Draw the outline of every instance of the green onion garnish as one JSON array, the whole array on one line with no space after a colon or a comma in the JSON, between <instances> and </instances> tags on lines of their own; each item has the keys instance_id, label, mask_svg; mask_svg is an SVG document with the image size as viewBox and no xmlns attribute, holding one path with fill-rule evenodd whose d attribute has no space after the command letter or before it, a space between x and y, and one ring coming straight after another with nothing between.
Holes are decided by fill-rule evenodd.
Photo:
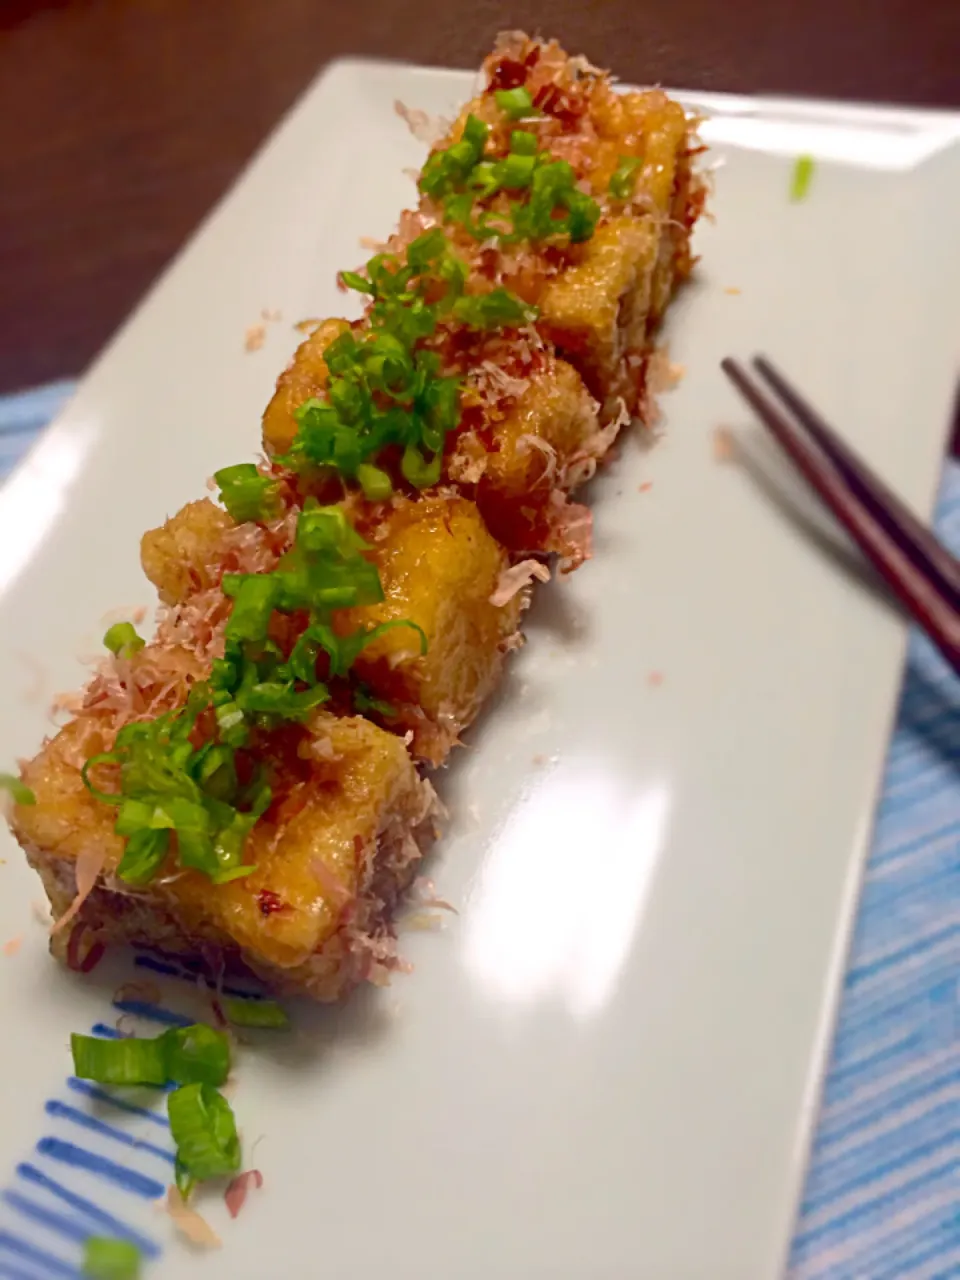
<instances>
[{"instance_id":1,"label":"green onion garnish","mask_svg":"<svg viewBox=\"0 0 960 1280\"><path fill-rule=\"evenodd\" d=\"M404 451L401 460L401 470L405 479L417 489L425 489L438 483L440 478L442 462L442 455L438 452L432 459L427 460L418 449L409 445Z\"/></svg>"},{"instance_id":2,"label":"green onion garnish","mask_svg":"<svg viewBox=\"0 0 960 1280\"><path fill-rule=\"evenodd\" d=\"M146 1084L160 1086L168 1082L165 1047L161 1037L150 1039L131 1038L113 1041L73 1033L71 1037L74 1071L77 1077L107 1084L122 1085Z\"/></svg>"},{"instance_id":3,"label":"green onion garnish","mask_svg":"<svg viewBox=\"0 0 960 1280\"><path fill-rule=\"evenodd\" d=\"M16 804L23 805L36 805L36 796L33 790L23 783L19 777L9 773L0 773L0 789L8 792Z\"/></svg>"},{"instance_id":4,"label":"green onion garnish","mask_svg":"<svg viewBox=\"0 0 960 1280\"><path fill-rule=\"evenodd\" d=\"M118 622L109 627L103 638L103 642L106 648L116 655L122 658L128 658L144 646L145 642L137 633L132 623L128 622Z\"/></svg>"},{"instance_id":5,"label":"green onion garnish","mask_svg":"<svg viewBox=\"0 0 960 1280\"><path fill-rule=\"evenodd\" d=\"M608 187L609 194L615 199L625 201L631 197L635 187L637 175L643 164L642 158L633 156L622 156L609 182Z\"/></svg>"},{"instance_id":6,"label":"green onion garnish","mask_svg":"<svg viewBox=\"0 0 960 1280\"><path fill-rule=\"evenodd\" d=\"M524 86L511 89L495 91L495 99L498 107L512 119L519 119L532 114L535 110L533 100L529 92Z\"/></svg>"},{"instance_id":7,"label":"green onion garnish","mask_svg":"<svg viewBox=\"0 0 960 1280\"><path fill-rule=\"evenodd\" d=\"M587 239L592 235L600 215L599 205L590 196L578 190L573 169L566 161L540 159L531 181L529 197L526 203L513 205L514 232L507 239L527 238L533 240L542 240L558 234L568 234L572 243Z\"/></svg>"},{"instance_id":8,"label":"green onion garnish","mask_svg":"<svg viewBox=\"0 0 960 1280\"><path fill-rule=\"evenodd\" d=\"M131 885L140 886L149 883L159 870L168 853L170 840L170 833L168 829L154 829L143 827L132 831L117 869L118 878Z\"/></svg>"},{"instance_id":9,"label":"green onion garnish","mask_svg":"<svg viewBox=\"0 0 960 1280\"><path fill-rule=\"evenodd\" d=\"M355 272L349 271L340 271L340 280L344 287L352 289L361 292L371 294L375 292L374 287L368 279Z\"/></svg>"},{"instance_id":10,"label":"green onion garnish","mask_svg":"<svg viewBox=\"0 0 960 1280\"><path fill-rule=\"evenodd\" d=\"M102 802L118 805L115 830L129 841L117 872L120 878L138 886L147 883L162 865L174 836L179 863L202 871L217 883L252 873L253 867L242 865L243 842L253 823L270 800L239 785L234 770L226 768L223 760L213 774L208 770L210 743L197 748L192 737L199 717L208 710L213 692L208 683L195 685L185 706L147 721L135 721L124 726L117 735L113 752L89 759L81 773L88 788ZM89 774L92 764L109 762L119 767L121 789L118 795L101 792L90 783Z\"/></svg>"},{"instance_id":11,"label":"green onion garnish","mask_svg":"<svg viewBox=\"0 0 960 1280\"><path fill-rule=\"evenodd\" d=\"M220 499L231 517L239 523L251 521L262 523L277 516L280 510L277 482L269 477L262 475L253 463L243 463L221 469L214 474L214 479L220 490Z\"/></svg>"},{"instance_id":12,"label":"green onion garnish","mask_svg":"<svg viewBox=\"0 0 960 1280\"><path fill-rule=\"evenodd\" d=\"M521 130L515 130L511 132L510 147L510 152L514 154L534 156L537 154L537 140L534 134Z\"/></svg>"},{"instance_id":13,"label":"green onion garnish","mask_svg":"<svg viewBox=\"0 0 960 1280\"><path fill-rule=\"evenodd\" d=\"M493 168L497 178L498 187L507 190L517 190L530 186L536 166L537 160L535 155L515 153L511 152L506 158Z\"/></svg>"},{"instance_id":14,"label":"green onion garnish","mask_svg":"<svg viewBox=\"0 0 960 1280\"><path fill-rule=\"evenodd\" d=\"M204 1023L199 1023L183 1028L171 1028L158 1038L164 1042L167 1079L181 1084L202 1083L218 1087L226 1081L230 1068L230 1046L228 1036Z\"/></svg>"},{"instance_id":15,"label":"green onion garnish","mask_svg":"<svg viewBox=\"0 0 960 1280\"><path fill-rule=\"evenodd\" d=\"M541 241L566 235L573 244L587 239L593 234L601 212L598 203L577 187L576 174L567 161L553 160L548 151L538 151L536 137L521 129L512 130L509 155L497 162L483 155L487 127L470 116L461 142L431 155L420 176L420 190L443 203L445 219L461 224L477 239L495 238L509 244L522 240ZM534 108L528 91L523 88L496 91L497 102L513 119L530 113ZM630 195L640 161L624 158L611 181L611 194L624 199ZM508 211L498 208L483 210L476 217L475 206L506 190L525 193L525 198L511 203Z\"/></svg>"},{"instance_id":16,"label":"green onion garnish","mask_svg":"<svg viewBox=\"0 0 960 1280\"><path fill-rule=\"evenodd\" d=\"M419 181L420 188L425 194L439 198L451 191L455 185L464 181L471 170L481 159L489 128L471 113L467 119L461 140L447 148L431 154L423 168Z\"/></svg>"},{"instance_id":17,"label":"green onion garnish","mask_svg":"<svg viewBox=\"0 0 960 1280\"><path fill-rule=\"evenodd\" d=\"M253 1028L287 1029L290 1025L288 1016L279 1004L270 1000L260 1000L224 997L223 1006L226 1016L231 1023L238 1026Z\"/></svg>"},{"instance_id":18,"label":"green onion garnish","mask_svg":"<svg viewBox=\"0 0 960 1280\"><path fill-rule=\"evenodd\" d=\"M374 461L388 447L410 450L404 476L422 488L442 465L442 460L434 466L446 435L459 424L461 379L442 375L440 355L422 346L451 315L461 323L482 328L521 322L525 304L501 289L494 306L473 303L465 292L468 270L439 226L416 237L407 248L405 262L399 255L377 254L368 262L364 273L341 273L341 283L368 296L368 330L343 332L323 353L329 377L323 398L307 399L295 412L298 430L291 449L281 461L298 472L333 471L357 482L371 501L382 501L392 493L391 477ZM530 182L537 163L524 140L505 160L494 163L479 160L488 128L474 118L438 170L435 187L444 204L461 206L454 219L467 222L474 233L481 235L486 213L474 227L471 212L474 203L501 189L521 190Z\"/></svg>"},{"instance_id":19,"label":"green onion garnish","mask_svg":"<svg viewBox=\"0 0 960 1280\"><path fill-rule=\"evenodd\" d=\"M171 1081L182 1084L197 1083L220 1085L226 1080L230 1066L229 1039L222 1033L202 1023L182 1028L171 1028L155 1038L126 1038L114 1041L76 1034L70 1036L75 1076L100 1083L120 1085L163 1085Z\"/></svg>"},{"instance_id":20,"label":"green onion garnish","mask_svg":"<svg viewBox=\"0 0 960 1280\"><path fill-rule=\"evenodd\" d=\"M381 501L390 497L393 492L393 486L389 476L385 471L371 464L362 463L357 466L356 477L367 499L371 501Z\"/></svg>"},{"instance_id":21,"label":"green onion garnish","mask_svg":"<svg viewBox=\"0 0 960 1280\"><path fill-rule=\"evenodd\" d=\"M518 327L535 319L538 313L536 308L525 303L505 289L498 287L486 294L474 295L463 295L453 307L453 316L480 330L505 327Z\"/></svg>"},{"instance_id":22,"label":"green onion garnish","mask_svg":"<svg viewBox=\"0 0 960 1280\"><path fill-rule=\"evenodd\" d=\"M390 703L372 696L366 687L358 683L354 689L353 700L355 710L362 714L370 712L381 715L385 718L395 718L397 714L396 708Z\"/></svg>"},{"instance_id":23,"label":"green onion garnish","mask_svg":"<svg viewBox=\"0 0 960 1280\"><path fill-rule=\"evenodd\" d=\"M790 191L790 197L793 202L803 201L808 195L814 172L815 162L811 155L803 155L797 158L793 172Z\"/></svg>"},{"instance_id":24,"label":"green onion garnish","mask_svg":"<svg viewBox=\"0 0 960 1280\"><path fill-rule=\"evenodd\" d=\"M177 1151L177 1184L185 1196L193 1181L201 1181L236 1172L240 1165L240 1146L233 1112L227 1100L213 1087L207 1084L196 1083L182 1086L170 1094L168 1100L168 1115Z\"/></svg>"},{"instance_id":25,"label":"green onion garnish","mask_svg":"<svg viewBox=\"0 0 960 1280\"><path fill-rule=\"evenodd\" d=\"M141 1273L141 1253L137 1246L129 1241L110 1238L92 1236L85 1241L82 1271L86 1280L139 1280Z\"/></svg>"},{"instance_id":26,"label":"green onion garnish","mask_svg":"<svg viewBox=\"0 0 960 1280\"><path fill-rule=\"evenodd\" d=\"M273 574L237 575L224 575L222 583L224 594L234 597L234 605L225 632L227 641L245 641L260 642L265 639L269 622L279 597L279 583Z\"/></svg>"}]
</instances>

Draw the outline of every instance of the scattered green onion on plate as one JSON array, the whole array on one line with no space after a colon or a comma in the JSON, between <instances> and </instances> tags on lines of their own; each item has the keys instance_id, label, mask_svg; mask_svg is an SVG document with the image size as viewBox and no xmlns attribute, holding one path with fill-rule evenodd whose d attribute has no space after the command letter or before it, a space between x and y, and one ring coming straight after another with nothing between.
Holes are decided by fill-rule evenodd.
<instances>
[{"instance_id":1,"label":"scattered green onion on plate","mask_svg":"<svg viewBox=\"0 0 960 1280\"><path fill-rule=\"evenodd\" d=\"M82 1273L86 1280L139 1280L141 1272L141 1253L137 1246L131 1242L112 1238L93 1236L85 1241Z\"/></svg>"},{"instance_id":2,"label":"scattered green onion on plate","mask_svg":"<svg viewBox=\"0 0 960 1280\"><path fill-rule=\"evenodd\" d=\"M257 1000L238 998L224 998L222 1003L227 1019L236 1026L253 1028L288 1029L290 1025L289 1018L281 1006L272 1000Z\"/></svg>"}]
</instances>

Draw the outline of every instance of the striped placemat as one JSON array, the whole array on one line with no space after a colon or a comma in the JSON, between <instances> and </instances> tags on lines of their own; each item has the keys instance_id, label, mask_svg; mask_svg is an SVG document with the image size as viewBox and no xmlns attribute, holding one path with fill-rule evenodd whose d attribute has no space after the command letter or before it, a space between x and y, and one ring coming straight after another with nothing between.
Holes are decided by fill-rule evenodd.
<instances>
[{"instance_id":1,"label":"striped placemat","mask_svg":"<svg viewBox=\"0 0 960 1280\"><path fill-rule=\"evenodd\" d=\"M912 636L897 725L887 759L884 783L818 1129L790 1259L792 1280L941 1280L960 1275L960 684L923 636ZM0 400L0 478L7 473L68 396L73 383L61 382ZM960 552L960 466L947 464L936 523L942 537ZM0 1231L0 1275L15 1274L17 1260L3 1257L5 1234Z\"/></svg>"}]
</instances>

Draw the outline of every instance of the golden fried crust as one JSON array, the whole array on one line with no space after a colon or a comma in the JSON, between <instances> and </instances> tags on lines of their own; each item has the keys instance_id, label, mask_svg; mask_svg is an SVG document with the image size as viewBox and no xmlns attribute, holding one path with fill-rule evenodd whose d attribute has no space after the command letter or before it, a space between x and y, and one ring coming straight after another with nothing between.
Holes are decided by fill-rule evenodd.
<instances>
[{"instance_id":1,"label":"golden fried crust","mask_svg":"<svg viewBox=\"0 0 960 1280\"><path fill-rule=\"evenodd\" d=\"M351 326L345 319L326 319L298 348L289 367L279 378L276 390L263 415L262 428L264 450L271 456L282 455L290 449L297 432L297 424L293 413L308 399L321 395L327 384L329 374L322 354L333 341Z\"/></svg>"},{"instance_id":2,"label":"golden fried crust","mask_svg":"<svg viewBox=\"0 0 960 1280\"><path fill-rule=\"evenodd\" d=\"M114 810L94 799L85 789L77 763L103 746L95 718L86 716L69 723L25 768L23 778L36 794L36 805L15 807L13 829L43 879L56 916L62 915L74 897L76 860L87 850L104 852L103 878L77 918L109 941L128 941L191 954L212 950L238 957L251 968L323 998L337 994L344 983L360 977L348 937L336 937L351 918L361 930L374 927L408 881L422 849L432 834L432 790L420 780L401 740L361 718L338 718L320 713L300 743L297 770L288 769L278 783L278 801L252 831L245 857L258 869L246 878L217 886L201 873L177 869L174 860L148 888L134 891L112 877L122 853L122 840L113 833Z\"/></svg>"},{"instance_id":3,"label":"golden fried crust","mask_svg":"<svg viewBox=\"0 0 960 1280\"><path fill-rule=\"evenodd\" d=\"M490 433L493 447L487 456L477 487L477 502L489 529L500 542L515 552L553 549L550 540L550 504L553 491L571 492L580 478L571 464L578 460L596 457L601 448L595 403L575 369L565 361L551 358L545 369L535 375L502 421L495 424Z\"/></svg>"},{"instance_id":4,"label":"golden fried crust","mask_svg":"<svg viewBox=\"0 0 960 1280\"><path fill-rule=\"evenodd\" d=\"M124 841L112 831L115 815L110 807L96 800L83 784L79 763L108 749L113 741L106 734L103 720L93 716L81 716L67 724L23 769L22 778L38 797L36 805L15 807L13 825L14 833L25 849L34 851L37 859L74 861L90 846L104 850L106 865L115 866L121 857ZM63 914L73 895L71 891L65 898L53 903L55 915Z\"/></svg>"},{"instance_id":5,"label":"golden fried crust","mask_svg":"<svg viewBox=\"0 0 960 1280\"><path fill-rule=\"evenodd\" d=\"M644 349L652 274L659 244L656 221L651 217L624 217L608 219L584 246L581 261L551 282L544 291L541 304L541 325L569 361L576 366L593 393L602 401L605 419L610 417L617 397L630 401L624 386L623 356L631 349Z\"/></svg>"},{"instance_id":6,"label":"golden fried crust","mask_svg":"<svg viewBox=\"0 0 960 1280\"><path fill-rule=\"evenodd\" d=\"M192 593L215 585L219 580L222 569L221 549L223 535L235 525L230 516L207 498L189 503L161 526L144 534L141 540L141 564L146 575L157 588L161 600L167 604L181 603Z\"/></svg>"},{"instance_id":7,"label":"golden fried crust","mask_svg":"<svg viewBox=\"0 0 960 1280\"><path fill-rule=\"evenodd\" d=\"M519 396L510 412L491 432L495 450L489 456L484 474L491 490L504 497L518 498L536 489L537 478L543 473L544 450L530 441L539 441L552 454L557 470L557 483L563 486L563 472L567 464L589 445L597 430L595 405L576 370L567 362L559 359L550 361L546 369L531 380L527 389Z\"/></svg>"},{"instance_id":8,"label":"golden fried crust","mask_svg":"<svg viewBox=\"0 0 960 1280\"><path fill-rule=\"evenodd\" d=\"M599 135L598 143L591 151L590 183L595 193L602 196L607 190L610 179L623 156L638 156L644 161L637 175L636 189L651 212L668 215L674 188L677 158L685 149L689 126L684 108L658 89L621 94L610 93L594 96L590 118Z\"/></svg>"},{"instance_id":9,"label":"golden fried crust","mask_svg":"<svg viewBox=\"0 0 960 1280\"><path fill-rule=\"evenodd\" d=\"M420 711L408 721L415 734L413 750L438 764L463 728L472 722L500 675L503 660L502 643L516 630L520 609L519 598L499 608L489 602L508 559L485 526L476 505L464 498L432 495L415 502L400 502L384 521L372 554L381 576L385 600L379 604L347 611L337 623L346 632L404 618L421 626L429 642L426 656L419 656L419 638L408 628L396 626L370 645L355 663L356 674L382 698Z\"/></svg>"}]
</instances>

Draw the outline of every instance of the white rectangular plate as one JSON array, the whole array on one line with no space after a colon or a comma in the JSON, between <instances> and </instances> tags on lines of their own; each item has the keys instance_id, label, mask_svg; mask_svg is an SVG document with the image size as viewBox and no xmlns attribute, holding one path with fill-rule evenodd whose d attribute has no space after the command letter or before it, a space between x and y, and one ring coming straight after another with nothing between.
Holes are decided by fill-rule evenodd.
<instances>
[{"instance_id":1,"label":"white rectangular plate","mask_svg":"<svg viewBox=\"0 0 960 1280\"><path fill-rule=\"evenodd\" d=\"M712 444L717 426L751 432L717 365L725 354L769 353L922 513L929 513L948 423L960 307L960 259L952 250L960 191L959 124L954 117L712 97L700 100L717 168L713 215L696 237L703 264L669 320L671 355L687 372L664 402L666 434L648 451L630 437L594 488L596 559L541 593L503 690L442 782L453 817L429 873L459 912L440 930L402 936L416 971L383 993L360 993L344 1010L298 1012L299 1033L243 1055L234 1106L266 1182L234 1224L213 1204L226 1247L202 1259L168 1242L157 1275L239 1279L316 1274L339 1280L642 1277L664 1280L769 1280L783 1267L903 654L902 622L740 466L718 464ZM108 610L151 601L137 562L139 534L203 491L204 476L257 450L260 411L297 339L290 321L342 311L334 270L363 261L359 235L383 236L414 192L403 172L423 155L394 112L394 99L447 115L472 89L468 74L346 62L328 69L87 377L74 401L0 493L0 760L32 752L44 730L47 697L81 679L76 655L95 651ZM30 919L39 886L5 833L0 870L0 940L25 933L20 954L0 958L0 996L6 1032L0 1122L3 1184L42 1199L13 1174L24 1159L157 1237L169 1226L128 1191L33 1151L53 1123L43 1100L63 1095L68 1033L109 1017L110 971L81 982L46 960L44 931ZM0 1228L76 1268L78 1245L6 1203ZM807 201L788 201L793 158L806 151L820 158ZM283 311L260 352L244 353L244 332L265 307ZM88 1135L87 1145L116 1156L109 1136Z\"/></svg>"}]
</instances>

